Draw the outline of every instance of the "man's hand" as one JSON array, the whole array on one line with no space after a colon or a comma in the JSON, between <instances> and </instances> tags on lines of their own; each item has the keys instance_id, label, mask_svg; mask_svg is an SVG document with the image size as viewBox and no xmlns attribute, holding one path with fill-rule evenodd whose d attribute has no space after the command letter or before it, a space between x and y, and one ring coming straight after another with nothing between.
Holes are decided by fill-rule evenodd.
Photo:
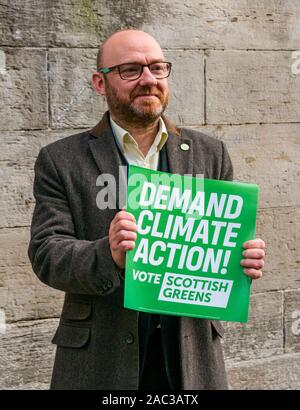
<instances>
[{"instance_id":1,"label":"man's hand","mask_svg":"<svg viewBox=\"0 0 300 410\"><path fill-rule=\"evenodd\" d=\"M241 259L241 266L245 267L244 271L246 275L251 277L253 279L258 279L262 277L262 269L264 266L265 250L264 252L265 247L265 243L262 239L256 238L258 239L251 240L244 242L243 247L245 249L242 254L245 259Z\"/></svg>"},{"instance_id":2,"label":"man's hand","mask_svg":"<svg viewBox=\"0 0 300 410\"><path fill-rule=\"evenodd\" d=\"M134 216L122 209L121 211L116 214L110 225L109 234L109 242L112 256L114 261L118 267L122 269L125 267L126 255L126 251L134 249L135 245L135 241L137 236L136 233L137 228Z\"/></svg>"}]
</instances>

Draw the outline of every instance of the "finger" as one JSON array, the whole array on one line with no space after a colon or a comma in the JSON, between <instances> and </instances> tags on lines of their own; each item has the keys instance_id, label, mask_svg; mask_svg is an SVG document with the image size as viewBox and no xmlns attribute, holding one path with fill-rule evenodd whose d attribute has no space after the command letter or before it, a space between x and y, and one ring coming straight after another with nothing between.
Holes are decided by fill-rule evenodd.
<instances>
[{"instance_id":1,"label":"finger","mask_svg":"<svg viewBox=\"0 0 300 410\"><path fill-rule=\"evenodd\" d=\"M250 240L243 243L243 248L247 249L252 248L265 249L265 243L262 239L258 238L252 240Z\"/></svg>"},{"instance_id":2,"label":"finger","mask_svg":"<svg viewBox=\"0 0 300 410\"><path fill-rule=\"evenodd\" d=\"M137 231L137 227L136 223L130 220L124 220L124 219L119 221L114 225L114 229L116 233L122 230L135 231Z\"/></svg>"},{"instance_id":3,"label":"finger","mask_svg":"<svg viewBox=\"0 0 300 410\"><path fill-rule=\"evenodd\" d=\"M131 231L121 230L116 235L114 240L117 245L121 242L125 240L134 241L134 243L137 237L136 233Z\"/></svg>"},{"instance_id":4,"label":"finger","mask_svg":"<svg viewBox=\"0 0 300 410\"><path fill-rule=\"evenodd\" d=\"M244 273L248 276L255 280L256 279L262 278L263 274L261 270L253 269L244 269Z\"/></svg>"},{"instance_id":5,"label":"finger","mask_svg":"<svg viewBox=\"0 0 300 410\"><path fill-rule=\"evenodd\" d=\"M129 241L123 240L125 241L120 242L118 246L118 249L121 251L128 251L134 249L135 245L135 242L133 241Z\"/></svg>"},{"instance_id":6,"label":"finger","mask_svg":"<svg viewBox=\"0 0 300 410\"><path fill-rule=\"evenodd\" d=\"M265 251L262 249L248 249L244 251L243 250L242 254L245 258L254 259L258 259L262 258L262 260L265 256Z\"/></svg>"},{"instance_id":7,"label":"finger","mask_svg":"<svg viewBox=\"0 0 300 410\"><path fill-rule=\"evenodd\" d=\"M137 231L137 227L136 223L131 220L127 220L123 219L122 220L116 221L113 220L111 223L109 231L109 237L112 239L114 239L115 235L121 230Z\"/></svg>"},{"instance_id":8,"label":"finger","mask_svg":"<svg viewBox=\"0 0 300 410\"><path fill-rule=\"evenodd\" d=\"M135 229L130 230L126 229L120 229L116 230L112 229L109 232L109 238L110 246L115 250L119 243L124 240L130 240L135 241L137 237L137 235Z\"/></svg>"},{"instance_id":9,"label":"finger","mask_svg":"<svg viewBox=\"0 0 300 410\"><path fill-rule=\"evenodd\" d=\"M134 215L124 210L120 210L115 216L113 220L116 222L124 219L126 220L130 220L135 222L135 218Z\"/></svg>"},{"instance_id":10,"label":"finger","mask_svg":"<svg viewBox=\"0 0 300 410\"><path fill-rule=\"evenodd\" d=\"M242 267L257 269L259 270L263 268L264 266L264 260L262 259L242 259L240 263Z\"/></svg>"}]
</instances>

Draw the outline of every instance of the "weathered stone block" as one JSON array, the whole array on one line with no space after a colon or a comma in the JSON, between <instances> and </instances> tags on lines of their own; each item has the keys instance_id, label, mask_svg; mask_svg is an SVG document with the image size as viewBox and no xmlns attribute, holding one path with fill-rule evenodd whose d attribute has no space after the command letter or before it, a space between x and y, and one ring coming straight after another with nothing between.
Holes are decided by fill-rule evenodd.
<instances>
[{"instance_id":1,"label":"weathered stone block","mask_svg":"<svg viewBox=\"0 0 300 410\"><path fill-rule=\"evenodd\" d=\"M100 42L113 32L122 28L135 27L140 27L145 20L153 17L153 13L149 13L150 9L156 7L150 7L151 3L147 3L142 0L114 2L108 2L104 0L97 1L89 0L67 0L63 2L56 1L51 5L52 33L51 42L56 45L71 47L98 47ZM162 5L157 3L156 6Z\"/></svg>"},{"instance_id":2,"label":"weathered stone block","mask_svg":"<svg viewBox=\"0 0 300 410\"><path fill-rule=\"evenodd\" d=\"M264 275L262 279L254 281L252 286L254 292L263 292L267 291L300 287L299 266L299 226L300 212L299 207L284 207L280 208L261 210L259 213L256 236L264 239L266 243L266 263L263 271Z\"/></svg>"},{"instance_id":3,"label":"weathered stone block","mask_svg":"<svg viewBox=\"0 0 300 410\"><path fill-rule=\"evenodd\" d=\"M42 131L20 132L8 132L2 133L2 137L0 140L0 160L2 164L0 172L2 184L0 190L0 205L2 210L0 218L0 227L16 227L29 226L31 222L31 218L34 206L33 187L34 174L33 169L36 158L41 148L45 145L63 137L80 132L82 130L61 130L57 131Z\"/></svg>"},{"instance_id":4,"label":"weathered stone block","mask_svg":"<svg viewBox=\"0 0 300 410\"><path fill-rule=\"evenodd\" d=\"M1 305L0 306L5 312L6 320L9 322L21 320L37 319L36 312L35 287L32 281L32 277L29 273L29 266L25 267L20 267L0 269L0 273L2 289L2 293L6 291L6 296L0 301Z\"/></svg>"},{"instance_id":5,"label":"weathered stone block","mask_svg":"<svg viewBox=\"0 0 300 410\"><path fill-rule=\"evenodd\" d=\"M36 158L41 148L46 145L56 141L56 140L85 131L85 129L70 129L64 130L42 130L20 131L2 132L0 142L0 161L5 162L12 166L17 164L22 165L27 165L32 169Z\"/></svg>"},{"instance_id":6,"label":"weathered stone block","mask_svg":"<svg viewBox=\"0 0 300 410\"><path fill-rule=\"evenodd\" d=\"M300 380L299 376L300 372L300 354L284 354L286 355L277 356L267 359L250 360L250 361L233 364L227 366L229 383L232 389L239 390L283 390L300 389Z\"/></svg>"},{"instance_id":7,"label":"weathered stone block","mask_svg":"<svg viewBox=\"0 0 300 410\"><path fill-rule=\"evenodd\" d=\"M300 193L298 189L295 189L295 182L298 180L300 171L299 152L299 142L300 124L262 124L227 126L229 125L209 126L196 127L198 130L222 140L225 142L232 160L234 168L234 179L243 182L255 183L260 186L259 199L259 208L289 206L298 205L300 202Z\"/></svg>"},{"instance_id":8,"label":"weathered stone block","mask_svg":"<svg viewBox=\"0 0 300 410\"><path fill-rule=\"evenodd\" d=\"M21 322L14 324L8 324L6 334L0 334L0 358L0 370L1 374L0 383L0 389L23 389L27 387L32 388L49 388L54 358L55 349L54 345L51 345L51 341L58 323L58 319L42 320Z\"/></svg>"},{"instance_id":9,"label":"weathered stone block","mask_svg":"<svg viewBox=\"0 0 300 410\"><path fill-rule=\"evenodd\" d=\"M10 267L17 266L28 265L28 261L27 250L30 238L30 227L25 227L23 228L6 228L0 229L0 267Z\"/></svg>"},{"instance_id":10,"label":"weathered stone block","mask_svg":"<svg viewBox=\"0 0 300 410\"><path fill-rule=\"evenodd\" d=\"M54 0L50 2L46 0L14 0L13 4L8 0L1 2L0 13L1 24L0 35L3 45L34 46L60 45L75 47L95 47L108 35L121 28L142 28L155 36L164 47L181 48L258 49L298 49L300 32L300 7L298 2L293 0L279 1L260 0L253 1L217 0L204 2L197 0L183 2L179 0L154 1L146 2L142 0L114 2L87 0Z\"/></svg>"},{"instance_id":11,"label":"weathered stone block","mask_svg":"<svg viewBox=\"0 0 300 410\"><path fill-rule=\"evenodd\" d=\"M47 128L48 120L47 106L48 102L47 87L47 74L46 51L37 49L11 48L2 47L0 50L2 54L2 65L0 73L0 130L30 129Z\"/></svg>"},{"instance_id":12,"label":"weathered stone block","mask_svg":"<svg viewBox=\"0 0 300 410\"><path fill-rule=\"evenodd\" d=\"M63 137L79 131L70 130L50 131L30 130L32 131L20 131L2 132L0 142L0 161L9 163L12 166L18 164L27 165L32 169L36 158L41 148L45 145Z\"/></svg>"},{"instance_id":13,"label":"weathered stone block","mask_svg":"<svg viewBox=\"0 0 300 410\"><path fill-rule=\"evenodd\" d=\"M285 291L284 294L285 301L284 302L284 320L285 342L285 352L300 352L300 289L295 290Z\"/></svg>"},{"instance_id":14,"label":"weathered stone block","mask_svg":"<svg viewBox=\"0 0 300 410\"><path fill-rule=\"evenodd\" d=\"M34 177L33 174L33 169L19 164L15 164L12 166L8 163L4 163L1 168L0 173L0 177L3 182L0 188L0 206L3 211L0 217L0 227L20 227L29 226L31 221L31 216L34 206L34 199L32 190Z\"/></svg>"},{"instance_id":15,"label":"weathered stone block","mask_svg":"<svg viewBox=\"0 0 300 410\"><path fill-rule=\"evenodd\" d=\"M51 126L55 128L86 127L92 127L100 120L103 113L106 109L106 105L103 98L94 91L91 85L91 79L92 73L96 68L96 57L97 51L92 49L53 49L49 52L50 72L50 88L51 110Z\"/></svg>"},{"instance_id":16,"label":"weathered stone block","mask_svg":"<svg viewBox=\"0 0 300 410\"><path fill-rule=\"evenodd\" d=\"M49 42L49 36L51 32L51 19L49 7L50 2L46 0L14 0L13 2L9 0L2 0L0 7L0 19L1 23L0 28L1 45L15 46L27 46L25 47L35 46L39 47L46 46Z\"/></svg>"},{"instance_id":17,"label":"weathered stone block","mask_svg":"<svg viewBox=\"0 0 300 410\"><path fill-rule=\"evenodd\" d=\"M300 26L299 22L300 12L300 4L292 0L283 1L277 0L273 1L265 0L250 1L246 0L238 1L233 0L193 1L168 0L158 5L154 2L148 3L151 19L144 22L142 28L155 36L164 47L185 48L228 49L299 49Z\"/></svg>"},{"instance_id":18,"label":"weathered stone block","mask_svg":"<svg viewBox=\"0 0 300 410\"><path fill-rule=\"evenodd\" d=\"M170 18L172 11L172 3L166 4L156 1L147 3L142 0L114 2L87 0L54 0L50 2L46 0L39 0L29 1L15 0L14 6L7 0L0 9L0 17L3 22L0 29L0 34L4 45L33 46L45 46L54 45L72 47L96 47L111 33L122 28L139 28L146 22L153 23L159 17Z\"/></svg>"},{"instance_id":19,"label":"weathered stone block","mask_svg":"<svg viewBox=\"0 0 300 410\"><path fill-rule=\"evenodd\" d=\"M251 296L251 300L249 312L249 319L248 323L243 323L223 322L226 329L224 340L224 354L227 361L234 361L232 362L268 357L283 353L283 292L267 292L269 293L259 294Z\"/></svg>"},{"instance_id":20,"label":"weathered stone block","mask_svg":"<svg viewBox=\"0 0 300 410\"><path fill-rule=\"evenodd\" d=\"M292 63L291 52L277 51L209 51L206 61L206 77L207 83L206 96L207 122L213 124L222 123L226 124L257 123L262 122L266 123L299 122L300 96L300 75L293 75L291 69Z\"/></svg>"},{"instance_id":21,"label":"weathered stone block","mask_svg":"<svg viewBox=\"0 0 300 410\"><path fill-rule=\"evenodd\" d=\"M172 68L172 72L169 78L170 98L170 102L166 114L170 119L178 125L189 124L195 124L204 123L204 63L203 52L199 51L168 51L164 52L166 60L173 62Z\"/></svg>"},{"instance_id":22,"label":"weathered stone block","mask_svg":"<svg viewBox=\"0 0 300 410\"><path fill-rule=\"evenodd\" d=\"M32 271L31 266L20 266L0 268L0 308L5 311L6 321L13 322L25 320L31 320L52 317L60 317L64 293L53 289L41 283Z\"/></svg>"}]
</instances>

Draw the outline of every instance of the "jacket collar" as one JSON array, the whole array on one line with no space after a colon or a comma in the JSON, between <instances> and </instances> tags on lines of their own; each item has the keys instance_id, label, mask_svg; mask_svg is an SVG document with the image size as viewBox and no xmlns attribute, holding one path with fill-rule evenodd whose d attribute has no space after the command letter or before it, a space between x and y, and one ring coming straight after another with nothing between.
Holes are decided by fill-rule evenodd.
<instances>
[{"instance_id":1,"label":"jacket collar","mask_svg":"<svg viewBox=\"0 0 300 410\"><path fill-rule=\"evenodd\" d=\"M96 138L90 141L90 146L95 160L100 170L105 173L113 174L118 182L118 167L122 165L109 122L109 112L107 111L103 116L99 123L88 132ZM171 173L176 173L181 175L193 173L193 142L188 136L184 135L184 132L173 124L170 120L163 116L164 121L168 132L168 138L166 143L167 147L169 164Z\"/></svg>"}]
</instances>

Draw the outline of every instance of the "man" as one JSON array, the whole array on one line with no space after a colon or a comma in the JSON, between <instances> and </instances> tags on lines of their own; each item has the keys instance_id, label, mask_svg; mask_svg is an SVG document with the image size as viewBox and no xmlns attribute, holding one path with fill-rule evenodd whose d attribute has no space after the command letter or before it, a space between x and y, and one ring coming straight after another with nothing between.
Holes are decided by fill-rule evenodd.
<instances>
[{"instance_id":1,"label":"man","mask_svg":"<svg viewBox=\"0 0 300 410\"><path fill-rule=\"evenodd\" d=\"M220 341L223 331L221 322L185 317L144 314L123 308L125 254L134 248L137 228L133 216L125 211L117 194L114 206L101 210L96 204L99 185L98 175L113 174L119 189L119 167L130 163L180 174L203 174L207 178L230 180L232 176L232 165L223 142L186 128L179 130L162 115L167 105L169 95L167 79L172 65L166 61L160 47L153 37L139 30L125 30L115 33L101 46L98 56L98 70L93 75L93 86L98 93L106 97L109 111L92 130L60 140L42 149L36 162L34 190L36 202L33 218L29 255L34 271L43 282L66 293L60 324L53 340L57 348L51 388L59 389L227 389L227 383ZM260 238L246 242L241 263L245 268L245 274L255 279L261 277L264 260L264 243Z\"/></svg>"}]
</instances>

